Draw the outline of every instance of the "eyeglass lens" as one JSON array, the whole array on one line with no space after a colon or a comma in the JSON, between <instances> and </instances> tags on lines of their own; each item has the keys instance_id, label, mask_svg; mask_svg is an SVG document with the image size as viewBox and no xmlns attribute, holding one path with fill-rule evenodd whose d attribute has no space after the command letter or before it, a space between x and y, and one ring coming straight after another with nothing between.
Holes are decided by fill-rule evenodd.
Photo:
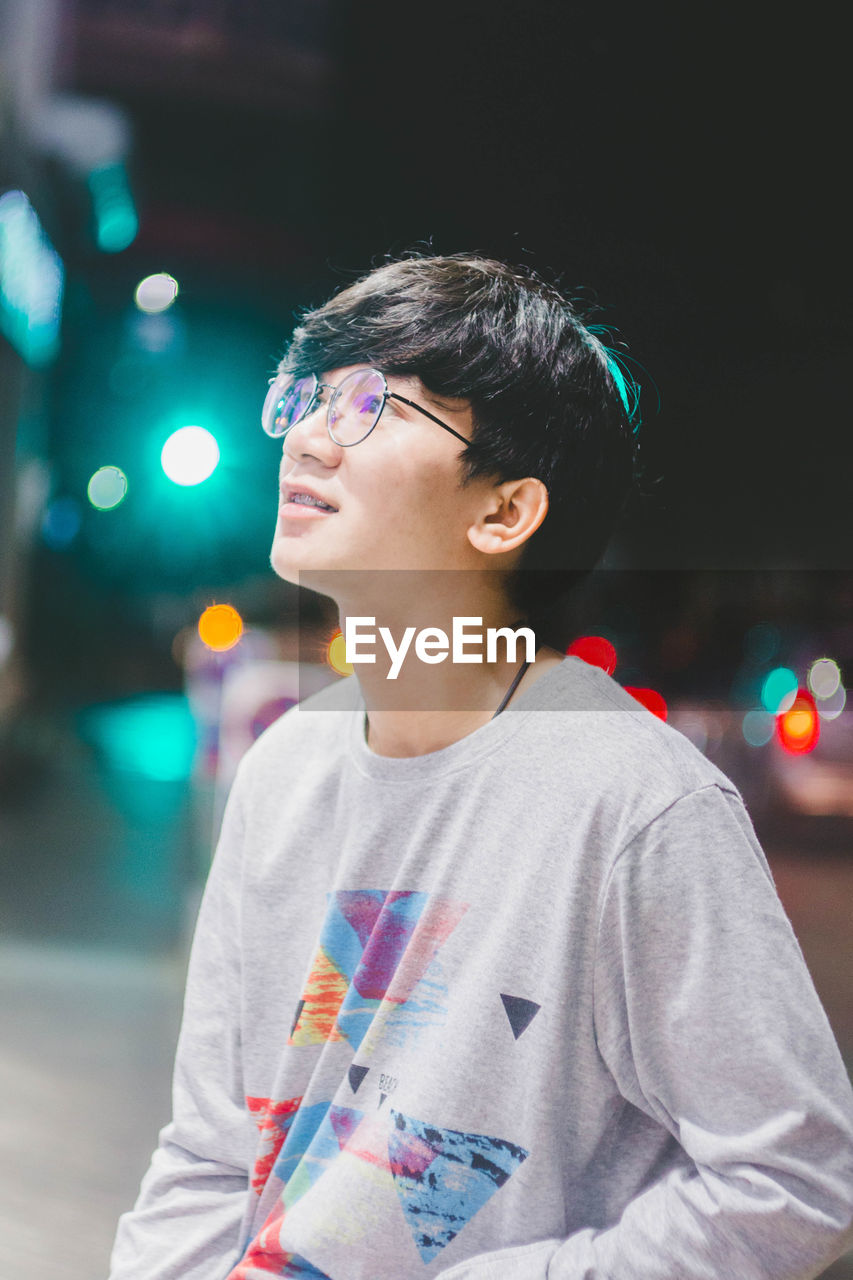
<instances>
[{"instance_id":1,"label":"eyeglass lens","mask_svg":"<svg viewBox=\"0 0 853 1280\"><path fill-rule=\"evenodd\" d=\"M335 442L344 446L358 443L373 429L383 408L386 389L384 379L377 370L361 370L353 373L344 378L332 395L329 405L328 414L330 434Z\"/></svg>"},{"instance_id":2,"label":"eyeglass lens","mask_svg":"<svg viewBox=\"0 0 853 1280\"><path fill-rule=\"evenodd\" d=\"M331 437L337 443L344 446L356 444L366 437L376 424L385 402L386 385L383 376L377 370L360 370L346 376L332 393L328 406L328 424ZM262 414L262 425L267 434L274 437L282 437L305 416L314 401L319 385L313 374L293 381L281 376L272 383L265 401Z\"/></svg>"},{"instance_id":3,"label":"eyeglass lens","mask_svg":"<svg viewBox=\"0 0 853 1280\"><path fill-rule=\"evenodd\" d=\"M281 437L303 417L317 389L317 381L314 375L291 381L279 375L271 385L265 401L262 413L262 425L265 432L272 437Z\"/></svg>"}]
</instances>

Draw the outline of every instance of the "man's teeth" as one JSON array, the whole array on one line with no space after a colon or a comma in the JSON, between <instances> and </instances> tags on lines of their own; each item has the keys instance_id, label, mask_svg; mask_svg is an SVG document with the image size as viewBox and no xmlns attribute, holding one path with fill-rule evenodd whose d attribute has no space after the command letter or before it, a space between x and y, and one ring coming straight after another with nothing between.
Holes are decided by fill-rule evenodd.
<instances>
[{"instance_id":1,"label":"man's teeth","mask_svg":"<svg viewBox=\"0 0 853 1280\"><path fill-rule=\"evenodd\" d=\"M291 495L290 502L316 506L328 510L335 510L331 506L309 495L301 493Z\"/></svg>"}]
</instances>

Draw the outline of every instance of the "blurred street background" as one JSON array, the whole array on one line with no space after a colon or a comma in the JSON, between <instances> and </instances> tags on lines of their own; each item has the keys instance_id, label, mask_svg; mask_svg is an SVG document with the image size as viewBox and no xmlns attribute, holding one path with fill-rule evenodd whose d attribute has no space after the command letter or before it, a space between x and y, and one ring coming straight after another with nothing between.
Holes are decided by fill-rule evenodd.
<instances>
[{"instance_id":1,"label":"blurred street background","mask_svg":"<svg viewBox=\"0 0 853 1280\"><path fill-rule=\"evenodd\" d=\"M843 45L818 17L694 6L462 0L421 6L335 0L0 0L0 1022L0 1276L28 1280L85 1280L104 1275L118 1215L130 1206L169 1108L170 1077L189 939L228 784L242 752L276 716L335 676L327 652L337 621L320 600L280 582L269 568L280 445L260 431L260 405L297 315L392 253L470 251L511 259L564 282L607 330L641 389L642 449L649 486L570 606L577 653L601 665L708 754L741 788L846 1063L853 1069L853 731L853 544L848 301L837 270L848 235L841 192ZM853 1280L853 1258L825 1276Z\"/></svg>"}]
</instances>

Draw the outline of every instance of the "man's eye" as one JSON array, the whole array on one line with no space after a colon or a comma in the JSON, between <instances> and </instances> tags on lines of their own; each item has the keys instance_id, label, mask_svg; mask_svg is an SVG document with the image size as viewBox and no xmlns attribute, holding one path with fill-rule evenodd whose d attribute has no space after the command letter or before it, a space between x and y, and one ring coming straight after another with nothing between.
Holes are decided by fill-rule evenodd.
<instances>
[{"instance_id":1,"label":"man's eye","mask_svg":"<svg viewBox=\"0 0 853 1280\"><path fill-rule=\"evenodd\" d=\"M381 396L367 394L363 394L354 399L354 406L357 412L362 415L375 415L378 411L382 402Z\"/></svg>"}]
</instances>

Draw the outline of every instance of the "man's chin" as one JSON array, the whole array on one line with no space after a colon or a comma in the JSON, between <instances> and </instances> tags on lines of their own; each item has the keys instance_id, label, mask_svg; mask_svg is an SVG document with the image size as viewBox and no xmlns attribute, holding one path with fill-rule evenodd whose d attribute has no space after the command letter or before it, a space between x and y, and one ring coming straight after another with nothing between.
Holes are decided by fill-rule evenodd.
<instances>
[{"instance_id":1,"label":"man's chin","mask_svg":"<svg viewBox=\"0 0 853 1280\"><path fill-rule=\"evenodd\" d=\"M282 552L281 548L274 544L270 557L271 567L278 577L291 584L336 599L345 583L352 575L352 571L323 567L307 566Z\"/></svg>"},{"instance_id":2,"label":"man's chin","mask_svg":"<svg viewBox=\"0 0 853 1280\"><path fill-rule=\"evenodd\" d=\"M300 570L289 556L284 555L274 541L270 554L270 564L273 570L279 578L294 585L300 585Z\"/></svg>"}]
</instances>

